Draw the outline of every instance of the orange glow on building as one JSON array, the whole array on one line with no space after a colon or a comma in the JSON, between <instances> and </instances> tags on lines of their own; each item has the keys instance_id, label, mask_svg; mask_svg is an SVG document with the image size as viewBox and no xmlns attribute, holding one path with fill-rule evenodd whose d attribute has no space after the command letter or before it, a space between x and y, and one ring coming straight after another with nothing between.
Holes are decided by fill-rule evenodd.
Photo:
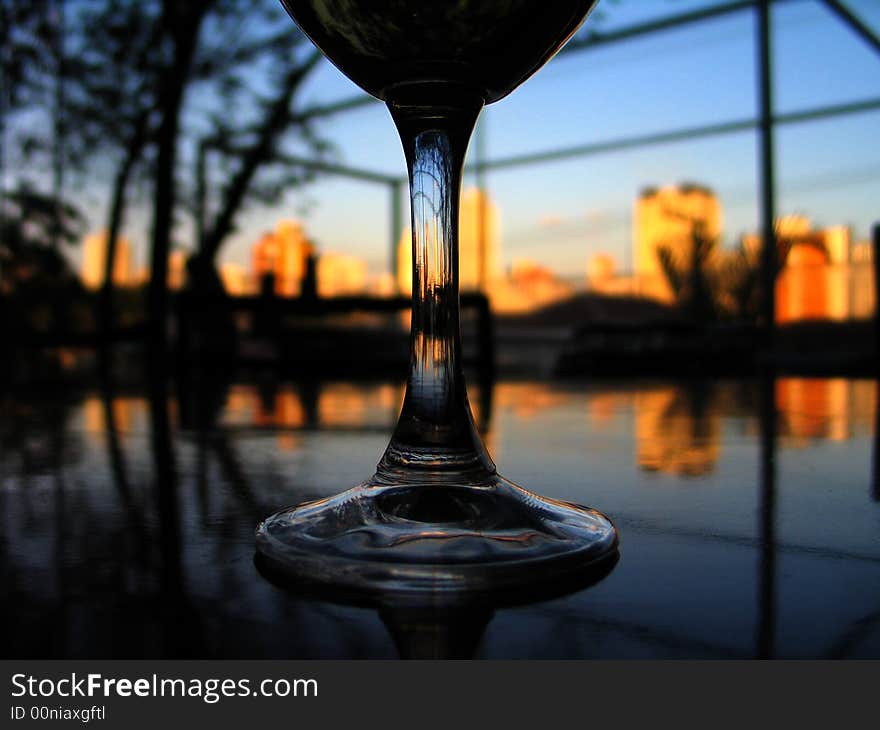
<instances>
[{"instance_id":1,"label":"orange glow on building","mask_svg":"<svg viewBox=\"0 0 880 730\"><path fill-rule=\"evenodd\" d=\"M354 295L365 293L367 286L367 269L366 262L354 256L338 253L326 253L319 257L317 263L317 282L318 294L323 297Z\"/></svg>"},{"instance_id":2,"label":"orange glow on building","mask_svg":"<svg viewBox=\"0 0 880 730\"><path fill-rule=\"evenodd\" d=\"M635 292L636 286L634 277L622 275L618 271L616 262L613 256L605 252L599 252L589 257L586 274L586 285L588 291L607 296L632 296Z\"/></svg>"},{"instance_id":3,"label":"orange glow on building","mask_svg":"<svg viewBox=\"0 0 880 730\"><path fill-rule=\"evenodd\" d=\"M175 291L182 289L186 283L187 272L186 267L187 259L187 255L185 251L181 249L175 249L168 255L167 284L168 288Z\"/></svg>"},{"instance_id":4,"label":"orange glow on building","mask_svg":"<svg viewBox=\"0 0 880 730\"><path fill-rule=\"evenodd\" d=\"M572 296L574 292L573 287L560 279L549 269L534 261L520 258L514 261L508 276L496 280L488 294L494 311L505 313L517 313L531 311Z\"/></svg>"},{"instance_id":5,"label":"orange glow on building","mask_svg":"<svg viewBox=\"0 0 880 730\"><path fill-rule=\"evenodd\" d=\"M244 267L234 263L225 263L220 266L220 276L226 293L232 296L242 296L248 294L247 277Z\"/></svg>"},{"instance_id":6,"label":"orange glow on building","mask_svg":"<svg viewBox=\"0 0 880 730\"><path fill-rule=\"evenodd\" d=\"M872 317L876 305L870 249L863 244L853 244L851 230L848 226L835 226L823 229L815 229L808 218L799 215L780 218L776 225L777 244L782 252L788 252L782 269L777 279L775 293L776 321L781 324L795 321L822 319L840 320ZM743 246L755 257L759 256L762 238L753 234L743 238Z\"/></svg>"},{"instance_id":7,"label":"orange glow on building","mask_svg":"<svg viewBox=\"0 0 880 730\"><path fill-rule=\"evenodd\" d=\"M104 284L107 247L107 232L103 232L87 235L83 242L83 247L81 273L81 281L86 288L97 289ZM117 286L125 286L133 284L131 253L131 245L129 239L124 236L119 236L117 240L112 272L113 284Z\"/></svg>"},{"instance_id":8,"label":"orange glow on building","mask_svg":"<svg viewBox=\"0 0 880 730\"><path fill-rule=\"evenodd\" d=\"M831 313L830 304L831 298L827 279L829 266L828 257L820 236L814 236L809 239L801 241L792 247L784 270L778 278L776 285L776 321L782 323L803 319L818 319L827 317Z\"/></svg>"},{"instance_id":9,"label":"orange glow on building","mask_svg":"<svg viewBox=\"0 0 880 730\"><path fill-rule=\"evenodd\" d=\"M634 263L637 294L669 303L673 302L674 296L664 274L659 254L660 248L667 247L676 260L685 260L691 250L695 233L699 227L703 236L714 239L720 235L722 227L722 209L717 197L709 188L694 183L660 188L648 188L642 191L635 203L633 215L633 230L635 259Z\"/></svg>"},{"instance_id":10,"label":"orange glow on building","mask_svg":"<svg viewBox=\"0 0 880 730\"><path fill-rule=\"evenodd\" d=\"M274 291L277 296L293 297L300 295L303 281L306 271L308 258L313 254L313 246L306 237L301 223L294 220L282 220L277 223L274 231L265 233L252 247L252 274L258 290L265 275L274 275Z\"/></svg>"}]
</instances>

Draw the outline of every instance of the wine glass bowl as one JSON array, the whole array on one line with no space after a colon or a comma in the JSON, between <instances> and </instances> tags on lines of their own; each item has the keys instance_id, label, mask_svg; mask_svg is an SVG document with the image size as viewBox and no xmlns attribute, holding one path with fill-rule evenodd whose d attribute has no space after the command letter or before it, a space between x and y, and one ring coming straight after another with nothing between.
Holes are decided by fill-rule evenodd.
<instances>
[{"instance_id":1,"label":"wine glass bowl","mask_svg":"<svg viewBox=\"0 0 880 730\"><path fill-rule=\"evenodd\" d=\"M406 0L280 0L303 31L342 72L367 92L383 100L389 99L389 90L397 86L422 81L448 82L478 89L488 104L505 96L538 70L575 32L597 0L433 0L426 3Z\"/></svg>"},{"instance_id":2,"label":"wine glass bowl","mask_svg":"<svg viewBox=\"0 0 880 730\"><path fill-rule=\"evenodd\" d=\"M384 99L399 133L406 158L410 184L413 245L413 290L409 376L399 420L373 478L336 496L283 510L262 521L256 532L257 549L275 574L356 592L448 601L450 596L513 589L539 581L560 581L585 571L607 571L617 556L618 533L609 519L593 509L540 496L499 476L474 424L464 380L459 327L458 204L463 163L473 128L485 103L503 97L546 61L576 29L594 3L526 0L439 0L434 3L361 0L282 0L294 19L340 69L371 93Z\"/></svg>"}]
</instances>

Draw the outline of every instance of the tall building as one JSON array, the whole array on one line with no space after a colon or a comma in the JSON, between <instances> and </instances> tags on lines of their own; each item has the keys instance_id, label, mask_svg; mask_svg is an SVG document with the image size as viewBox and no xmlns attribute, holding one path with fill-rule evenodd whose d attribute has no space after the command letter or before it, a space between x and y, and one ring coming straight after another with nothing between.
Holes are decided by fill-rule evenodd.
<instances>
[{"instance_id":1,"label":"tall building","mask_svg":"<svg viewBox=\"0 0 880 730\"><path fill-rule=\"evenodd\" d=\"M459 282L462 291L473 291L481 289L481 282L486 288L502 276L500 236L500 216L497 205L479 188L470 188L462 192L459 219ZM411 230L408 226L403 232L398 246L397 265L398 285L402 293L409 294L412 290L412 247Z\"/></svg>"},{"instance_id":2,"label":"tall building","mask_svg":"<svg viewBox=\"0 0 880 730\"><path fill-rule=\"evenodd\" d=\"M409 295L412 293L412 279L413 275L412 264L412 242L411 238L412 234L411 227L407 226L402 230L401 237L398 244L396 263L397 287L402 294Z\"/></svg>"},{"instance_id":3,"label":"tall building","mask_svg":"<svg viewBox=\"0 0 880 730\"><path fill-rule=\"evenodd\" d=\"M636 200L633 216L633 227L635 259L634 263L637 291L639 295L672 303L674 296L663 272L659 252L664 247L669 249L674 259L686 262L696 233L712 238L719 237L722 226L722 212L720 203L714 193L707 187L694 184L682 184L677 186L644 189Z\"/></svg>"},{"instance_id":4,"label":"tall building","mask_svg":"<svg viewBox=\"0 0 880 730\"><path fill-rule=\"evenodd\" d=\"M502 275L502 269L500 243L500 219L498 207L485 192L478 188L473 187L464 190L461 196L459 224L460 263L459 270L460 285L462 290L479 290L488 286Z\"/></svg>"},{"instance_id":5,"label":"tall building","mask_svg":"<svg viewBox=\"0 0 880 730\"><path fill-rule=\"evenodd\" d=\"M83 241L81 279L84 286L91 289L98 289L103 285L105 272L107 247L107 232L89 234ZM131 247L129 239L124 236L118 236L112 274L113 283L117 286L124 286L131 283Z\"/></svg>"},{"instance_id":6,"label":"tall building","mask_svg":"<svg viewBox=\"0 0 880 730\"><path fill-rule=\"evenodd\" d=\"M298 296L301 292L301 284L306 271L307 261L314 248L306 237L302 224L295 220L282 220L277 223L274 231L265 233L252 247L252 274L259 290L264 276L271 273L275 278L274 285L275 293L280 296Z\"/></svg>"}]
</instances>

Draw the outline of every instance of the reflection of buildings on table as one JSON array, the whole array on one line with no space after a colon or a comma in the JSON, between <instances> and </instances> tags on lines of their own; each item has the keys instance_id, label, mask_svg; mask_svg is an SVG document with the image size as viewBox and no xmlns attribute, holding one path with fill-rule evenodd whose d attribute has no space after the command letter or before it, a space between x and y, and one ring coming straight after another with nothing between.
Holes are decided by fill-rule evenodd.
<instances>
[{"instance_id":1,"label":"reflection of buildings on table","mask_svg":"<svg viewBox=\"0 0 880 730\"><path fill-rule=\"evenodd\" d=\"M747 419L752 412L747 399L737 399L730 390L696 383L640 389L634 395L636 461L642 469L686 476L697 476L711 472L720 457L723 445L721 422L732 415ZM816 440L845 441L861 434L870 434L873 426L875 382L840 378L781 378L776 381L775 398L778 421L777 429L783 446L790 448L807 448ZM747 428L749 433L758 434L758 423L750 418Z\"/></svg>"},{"instance_id":2,"label":"reflection of buildings on table","mask_svg":"<svg viewBox=\"0 0 880 730\"><path fill-rule=\"evenodd\" d=\"M683 385L639 390L634 397L635 436L636 458L639 467L647 471L657 471L691 477L712 472L721 450L721 408L716 394L705 384L696 384L693 388Z\"/></svg>"}]
</instances>

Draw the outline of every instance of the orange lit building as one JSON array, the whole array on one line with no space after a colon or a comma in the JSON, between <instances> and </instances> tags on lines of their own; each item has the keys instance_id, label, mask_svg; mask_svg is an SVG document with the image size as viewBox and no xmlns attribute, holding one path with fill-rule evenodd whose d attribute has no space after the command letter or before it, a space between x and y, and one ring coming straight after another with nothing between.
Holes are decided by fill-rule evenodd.
<instances>
[{"instance_id":1,"label":"orange lit building","mask_svg":"<svg viewBox=\"0 0 880 730\"><path fill-rule=\"evenodd\" d=\"M488 293L493 310L503 313L518 313L534 310L572 296L575 291L572 286L558 277L549 269L529 259L518 259L513 262L508 276L496 279Z\"/></svg>"},{"instance_id":2,"label":"orange lit building","mask_svg":"<svg viewBox=\"0 0 880 730\"><path fill-rule=\"evenodd\" d=\"M313 247L306 237L301 223L294 220L283 220L278 222L274 231L265 233L252 247L252 274L259 290L264 277L269 274L274 276L274 289L277 296L297 297L301 292L302 280L305 275L308 257L313 253Z\"/></svg>"},{"instance_id":3,"label":"orange lit building","mask_svg":"<svg viewBox=\"0 0 880 730\"><path fill-rule=\"evenodd\" d=\"M462 191L459 219L460 262L459 273L461 290L465 291L482 289L481 284L487 288L502 275L500 236L500 217L498 207L484 191L478 188L472 187Z\"/></svg>"},{"instance_id":4,"label":"orange lit building","mask_svg":"<svg viewBox=\"0 0 880 730\"><path fill-rule=\"evenodd\" d=\"M248 294L247 277L244 267L234 263L228 262L221 265L219 272L226 293L232 296L242 296Z\"/></svg>"},{"instance_id":5,"label":"orange lit building","mask_svg":"<svg viewBox=\"0 0 880 730\"><path fill-rule=\"evenodd\" d=\"M635 282L637 295L671 303L675 297L664 275L658 251L666 246L676 260L684 260L690 253L695 233L699 227L703 236L714 238L720 236L722 225L722 212L720 204L714 193L707 187L695 184L683 184L659 188L646 188L640 194L634 206L633 221Z\"/></svg>"},{"instance_id":6,"label":"orange lit building","mask_svg":"<svg viewBox=\"0 0 880 730\"><path fill-rule=\"evenodd\" d=\"M182 289L185 285L187 275L186 271L187 253L181 249L175 249L170 253L168 258L167 281L168 288L175 291Z\"/></svg>"},{"instance_id":7,"label":"orange lit building","mask_svg":"<svg viewBox=\"0 0 880 730\"><path fill-rule=\"evenodd\" d=\"M588 261L586 276L586 285L588 291L608 296L627 296L635 294L636 285L633 277L622 275L618 272L616 262L613 256L604 252L600 252L593 255Z\"/></svg>"},{"instance_id":8,"label":"orange lit building","mask_svg":"<svg viewBox=\"0 0 880 730\"><path fill-rule=\"evenodd\" d=\"M785 264L777 279L775 292L776 320L780 323L814 319L840 320L871 317L876 304L869 248L866 256L864 247L853 247L850 227L843 226L815 229L808 218L801 216L788 216L778 220L776 226L777 242L781 251L787 251ZM760 251L762 237L752 234L743 239L743 246L757 258Z\"/></svg>"},{"instance_id":9,"label":"orange lit building","mask_svg":"<svg viewBox=\"0 0 880 730\"><path fill-rule=\"evenodd\" d=\"M107 232L89 234L83 241L83 247L81 273L81 279L84 286L91 289L98 289L104 284L107 247ZM112 272L113 285L120 286L132 285L133 281L131 273L131 245L129 239L124 236L118 236Z\"/></svg>"},{"instance_id":10,"label":"orange lit building","mask_svg":"<svg viewBox=\"0 0 880 730\"><path fill-rule=\"evenodd\" d=\"M328 297L363 294L367 287L367 270L366 261L350 255L337 253L325 253L318 258L316 270L318 294L323 297Z\"/></svg>"}]
</instances>

